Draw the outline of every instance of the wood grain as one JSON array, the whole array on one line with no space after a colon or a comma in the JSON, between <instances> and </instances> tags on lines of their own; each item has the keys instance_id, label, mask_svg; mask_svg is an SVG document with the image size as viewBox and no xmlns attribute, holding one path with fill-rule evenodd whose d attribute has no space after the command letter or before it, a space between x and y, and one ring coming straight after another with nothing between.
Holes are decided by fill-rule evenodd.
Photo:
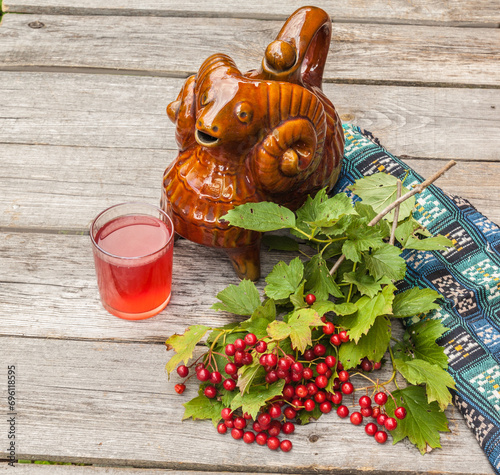
<instances>
[{"instance_id":1,"label":"wood grain","mask_svg":"<svg viewBox=\"0 0 500 475\"><path fill-rule=\"evenodd\" d=\"M179 3L173 0L164 0L160 2L153 0L146 0L139 2L131 0L89 0L83 2L76 0L8 0L2 5L7 12L46 14L109 15L192 16L218 16L223 15L229 17L284 20L297 9L304 5L303 0L276 0L272 2L257 0L250 2L210 0L183 0L181 9ZM411 2L404 0L391 1L390 7L385 0L341 0L333 2L326 0L315 0L314 5L328 11L334 22L343 21L406 23L422 23L427 24L444 23L450 25L486 25L497 26L500 19L496 1L480 0L467 1L463 0L447 1L415 0Z\"/></svg>"},{"instance_id":2,"label":"wood grain","mask_svg":"<svg viewBox=\"0 0 500 475\"><path fill-rule=\"evenodd\" d=\"M97 69L109 72L120 70L131 73L185 76L196 71L204 59L216 52L229 54L243 71L257 67L260 63L265 48L276 36L283 22L216 18L135 17L133 21L126 17L112 16L5 15L0 30L0 69L72 68ZM367 83L446 84L497 86L500 69L499 29L490 29L345 23L338 23L334 27L329 57L325 69L325 81L350 81ZM43 23L44 27L34 29L29 26L34 20Z\"/></svg>"},{"instance_id":3,"label":"wood grain","mask_svg":"<svg viewBox=\"0 0 500 475\"><path fill-rule=\"evenodd\" d=\"M351 473L357 470L369 474L380 473L381 467L390 468L392 474L438 473L443 474L493 474L492 469L461 416L453 407L448 412L451 432L442 436L442 449L423 456L407 442L380 445L367 438L362 427L354 427L346 420L342 420L332 413L324 416L317 422L297 428L291 439L295 447L290 453L276 452L254 445L248 446L227 436L218 435L210 422L186 420L180 423L183 412L182 403L196 394L196 385L190 382L182 398L174 392L174 385L178 380L175 374L169 383L163 369L169 357L162 345L66 341L5 337L0 340L2 348L2 363L15 364L17 373L18 418L19 424L16 434L19 445L18 458L32 458L40 460L67 461L144 467L225 472L244 467L247 472L320 473ZM6 397L1 397L0 409L6 411ZM4 455L4 443L0 448L0 456Z\"/></svg>"}]
</instances>

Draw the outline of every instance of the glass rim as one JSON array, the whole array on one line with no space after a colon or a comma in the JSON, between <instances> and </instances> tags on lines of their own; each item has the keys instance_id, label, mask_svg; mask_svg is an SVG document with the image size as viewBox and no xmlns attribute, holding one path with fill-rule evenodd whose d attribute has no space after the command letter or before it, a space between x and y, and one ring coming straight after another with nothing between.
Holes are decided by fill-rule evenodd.
<instances>
[{"instance_id":1,"label":"glass rim","mask_svg":"<svg viewBox=\"0 0 500 475\"><path fill-rule=\"evenodd\" d=\"M169 246L173 239L175 232L173 222L172 220L164 210L157 206L146 202L131 201L131 202L118 203L103 210L93 219L90 225L90 235L93 246L98 250L109 257L124 260L134 260L152 256ZM144 206L159 212L163 217L167 218L171 228L170 236L165 245L154 251L140 256L122 256L110 253L102 248L95 240L93 230L98 219L105 213L118 207L125 206L127 205L137 205ZM127 214L123 214L122 216L129 216L134 214L132 212ZM120 216L116 216L117 219Z\"/></svg>"}]
</instances>

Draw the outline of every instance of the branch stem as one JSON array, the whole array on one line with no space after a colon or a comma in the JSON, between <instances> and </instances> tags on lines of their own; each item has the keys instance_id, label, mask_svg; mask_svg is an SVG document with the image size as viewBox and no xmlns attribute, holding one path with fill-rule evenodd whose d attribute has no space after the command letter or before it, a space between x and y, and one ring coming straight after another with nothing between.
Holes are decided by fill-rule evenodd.
<instances>
[{"instance_id":1,"label":"branch stem","mask_svg":"<svg viewBox=\"0 0 500 475\"><path fill-rule=\"evenodd\" d=\"M400 204L398 204L395 209L394 218L392 226L391 233L389 241L389 244L394 245L395 241L395 234L398 223L399 218ZM402 183L398 178L397 183L397 199L401 198L402 192Z\"/></svg>"}]
</instances>

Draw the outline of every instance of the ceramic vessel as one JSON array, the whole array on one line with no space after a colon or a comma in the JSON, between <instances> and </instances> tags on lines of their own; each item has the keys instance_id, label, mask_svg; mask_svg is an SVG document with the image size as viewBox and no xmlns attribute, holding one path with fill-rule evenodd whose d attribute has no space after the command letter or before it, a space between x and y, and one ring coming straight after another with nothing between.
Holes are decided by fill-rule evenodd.
<instances>
[{"instance_id":1,"label":"ceramic vessel","mask_svg":"<svg viewBox=\"0 0 500 475\"><path fill-rule=\"evenodd\" d=\"M168 105L167 114L175 125L179 155L164 173L162 206L171 213L177 234L199 244L225 249L239 277L257 280L260 274L260 233L230 226L220 218L235 206L248 202L273 201L294 210L300 206L308 196L325 187L330 190L338 179L343 155L344 139L341 122L333 105L322 91L322 77L331 38L331 21L325 11L313 7L305 7L296 11L285 23L277 37L267 48L260 68L242 74L230 57L223 54L214 54L203 63L197 74L188 78L175 101Z\"/></svg>"}]
</instances>

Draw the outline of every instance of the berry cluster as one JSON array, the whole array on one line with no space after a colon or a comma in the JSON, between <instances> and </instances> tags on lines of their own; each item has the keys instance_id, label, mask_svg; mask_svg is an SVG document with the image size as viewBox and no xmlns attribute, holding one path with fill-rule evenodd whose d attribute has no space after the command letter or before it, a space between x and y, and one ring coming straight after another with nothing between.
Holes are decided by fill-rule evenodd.
<instances>
[{"instance_id":1,"label":"berry cluster","mask_svg":"<svg viewBox=\"0 0 500 475\"><path fill-rule=\"evenodd\" d=\"M341 344L350 341L346 331L338 328L323 316L323 326L317 330L313 344L302 353L288 354L275 342L260 340L251 332L223 346L224 354L210 350L201 363L194 362L196 378L200 381L203 393L208 398L221 400L225 393L235 391L241 367L258 364L263 368L263 384L270 385L280 380L284 381L282 393L266 402L255 419L247 413L238 414L225 406L221 412L222 421L217 426L218 433L225 434L230 430L233 439L240 439L249 444L255 442L260 445L266 445L272 450L290 451L293 445L289 439L280 440L278 436L293 434L296 421L304 422L330 412L335 408L339 417L344 418L349 416L350 411L343 398L354 393L355 389L350 379L351 375L338 360L338 349ZM371 399L367 394L359 398L360 409L350 414L351 424L360 425L365 418L372 417L376 421L367 423L364 430L382 444L388 439L384 429L390 431L396 429L397 421L386 414L384 407L387 400L387 392L378 391L373 397L375 404L373 408ZM355 371L369 372L381 368L381 363L364 358ZM211 352L226 360L223 372L219 371ZM189 379L190 369L181 364L177 369L178 376ZM395 414L401 420L407 415L404 407L398 407ZM313 293L305 296L306 304L311 305L316 301ZM185 389L185 383L175 385L176 392L182 394ZM379 387L375 383L372 388Z\"/></svg>"}]
</instances>

